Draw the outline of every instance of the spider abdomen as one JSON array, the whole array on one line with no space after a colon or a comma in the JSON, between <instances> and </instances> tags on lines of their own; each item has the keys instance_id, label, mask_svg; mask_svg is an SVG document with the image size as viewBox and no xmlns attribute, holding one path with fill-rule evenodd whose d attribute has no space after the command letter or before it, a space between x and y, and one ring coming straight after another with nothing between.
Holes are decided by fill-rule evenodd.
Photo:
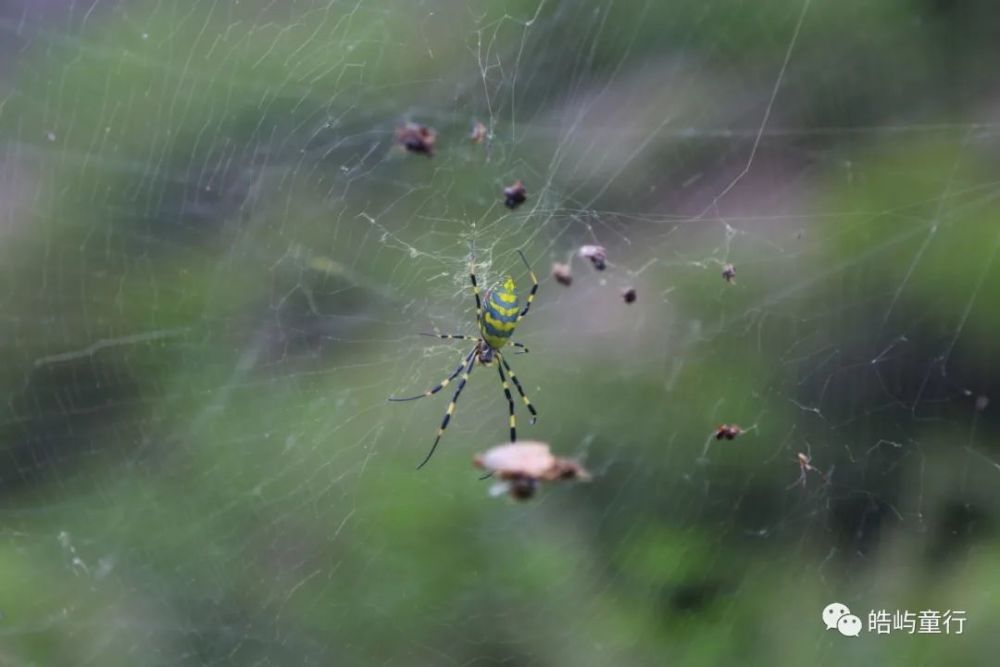
<instances>
[{"instance_id":1,"label":"spider abdomen","mask_svg":"<svg viewBox=\"0 0 1000 667\"><path fill-rule=\"evenodd\" d=\"M479 324L482 337L493 349L499 349L507 343L517 324L519 309L519 304L514 281L508 277L503 284L487 292L485 296L481 319Z\"/></svg>"}]
</instances>

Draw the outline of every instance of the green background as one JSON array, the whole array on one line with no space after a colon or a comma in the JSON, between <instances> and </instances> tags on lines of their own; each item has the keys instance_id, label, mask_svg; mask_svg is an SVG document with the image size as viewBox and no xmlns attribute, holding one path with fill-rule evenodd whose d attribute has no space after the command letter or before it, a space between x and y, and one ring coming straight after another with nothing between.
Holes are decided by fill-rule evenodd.
<instances>
[{"instance_id":1,"label":"green background","mask_svg":"<svg viewBox=\"0 0 1000 667\"><path fill-rule=\"evenodd\" d=\"M0 663L21 665L634 665L992 664L1000 647L1000 444L997 440L1000 216L996 69L1000 12L991 2L895 1L459 2L57 2L4 4L0 72L0 382ZM438 453L417 473L451 393L408 404L388 404L387 396L419 393L453 369L469 346L419 337L420 332L475 333L466 262L472 241L483 285L512 272L523 294L529 283L514 250L522 248L543 280L535 305L515 335L532 353L508 357L542 415L519 433L586 463L592 483L548 486L529 504L490 497L470 459L506 438L506 409L495 371L477 367ZM965 611L963 635L869 634L869 609ZM601 274L576 259L569 289L548 278L549 267L586 242L607 246L611 267ZM393 147L394 129L409 119L441 133L432 159ZM819 612L833 600L849 605L866 627L856 640L825 630ZM501 188L518 178L527 183L529 202L513 213L502 207ZM710 440L720 422L749 429L733 442ZM820 470L797 487L799 451ZM492 131L484 146L466 138L476 118ZM729 261L738 273L732 286L719 275ZM626 306L619 291L632 285L639 300Z\"/></svg>"}]
</instances>

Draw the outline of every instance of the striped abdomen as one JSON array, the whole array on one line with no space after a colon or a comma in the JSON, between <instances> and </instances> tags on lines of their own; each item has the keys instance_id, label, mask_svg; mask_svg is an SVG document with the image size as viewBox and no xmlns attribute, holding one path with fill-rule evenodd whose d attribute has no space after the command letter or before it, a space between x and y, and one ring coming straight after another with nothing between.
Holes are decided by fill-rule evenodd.
<instances>
[{"instance_id":1,"label":"striped abdomen","mask_svg":"<svg viewBox=\"0 0 1000 667\"><path fill-rule=\"evenodd\" d=\"M499 349L505 345L515 329L519 311L519 307L515 284L512 278L508 277L503 284L487 292L484 299L482 317L480 323L481 334L489 346L495 349Z\"/></svg>"}]
</instances>

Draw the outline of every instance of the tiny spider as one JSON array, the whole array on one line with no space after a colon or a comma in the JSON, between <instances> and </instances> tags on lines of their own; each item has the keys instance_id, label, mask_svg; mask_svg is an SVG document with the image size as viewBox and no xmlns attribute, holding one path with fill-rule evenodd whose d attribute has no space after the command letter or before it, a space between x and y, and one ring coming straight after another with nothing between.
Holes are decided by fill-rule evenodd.
<instances>
[{"instance_id":1,"label":"tiny spider","mask_svg":"<svg viewBox=\"0 0 1000 667\"><path fill-rule=\"evenodd\" d=\"M397 128L396 133L396 140L401 145L409 152L426 155L428 157L432 157L437 136L437 132L432 128L408 121L403 127Z\"/></svg>"},{"instance_id":2,"label":"tiny spider","mask_svg":"<svg viewBox=\"0 0 1000 667\"><path fill-rule=\"evenodd\" d=\"M721 440L723 439L732 440L742 434L743 430L737 425L732 425L724 424L716 428L715 435L716 440Z\"/></svg>"},{"instance_id":3,"label":"tiny spider","mask_svg":"<svg viewBox=\"0 0 1000 667\"><path fill-rule=\"evenodd\" d=\"M622 298L626 304L631 304L635 302L637 298L637 293L635 288L631 287L622 290Z\"/></svg>"},{"instance_id":4,"label":"tiny spider","mask_svg":"<svg viewBox=\"0 0 1000 667\"><path fill-rule=\"evenodd\" d=\"M573 480L590 481L590 474L578 463L568 459L555 457L546 443L526 441L525 442L504 444L493 448L473 459L474 465L487 471L491 475L495 474L501 481L491 492L495 495L506 492L513 498L523 500L532 497L541 481Z\"/></svg>"},{"instance_id":5,"label":"tiny spider","mask_svg":"<svg viewBox=\"0 0 1000 667\"><path fill-rule=\"evenodd\" d=\"M735 277L736 273L734 265L730 263L728 263L723 266L722 276L727 283L734 284L735 282Z\"/></svg>"},{"instance_id":6,"label":"tiny spider","mask_svg":"<svg viewBox=\"0 0 1000 667\"><path fill-rule=\"evenodd\" d=\"M505 206L511 209L515 209L526 201L526 189L521 179L504 189L504 202Z\"/></svg>"},{"instance_id":7,"label":"tiny spider","mask_svg":"<svg viewBox=\"0 0 1000 667\"><path fill-rule=\"evenodd\" d=\"M457 402L476 363L485 366L496 365L509 410L510 442L516 441L516 430L515 405L507 378L508 373L516 389L532 416L532 424L537 419L537 412L527 396L520 382L500 350L508 343L527 352L525 345L509 341L514 330L529 311L539 286L538 281L523 253L517 250L527 269L533 285L526 299L523 310L520 306L513 278L509 276L500 284L486 291L482 300L474 268L474 257L470 257L470 277L476 305L476 320L480 336L472 336L460 334L424 334L442 339L475 341L475 345L462 362L446 379L419 395L403 398L390 397L389 401L409 401L431 396L444 388L461 373L461 379L439 428L434 443L418 469L422 468L431 458L456 409Z\"/></svg>"},{"instance_id":8,"label":"tiny spider","mask_svg":"<svg viewBox=\"0 0 1000 667\"><path fill-rule=\"evenodd\" d=\"M814 472L818 474L825 482L829 481L828 476L820 470L811 464L811 457L805 453L799 452L794 460L800 466L800 477L787 488L791 488L800 485L805 489L807 481L807 473Z\"/></svg>"}]
</instances>

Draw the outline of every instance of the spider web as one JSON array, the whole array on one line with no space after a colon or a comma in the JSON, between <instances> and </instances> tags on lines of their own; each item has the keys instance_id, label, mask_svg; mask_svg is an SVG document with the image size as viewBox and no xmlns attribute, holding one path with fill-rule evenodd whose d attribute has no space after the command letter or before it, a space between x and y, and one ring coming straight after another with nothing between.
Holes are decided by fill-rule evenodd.
<instances>
[{"instance_id":1,"label":"spider web","mask_svg":"<svg viewBox=\"0 0 1000 667\"><path fill-rule=\"evenodd\" d=\"M221 2L18 0L0 4L0 112L5 413L0 657L12 664L659 664L986 663L1000 646L988 629L997 613L1000 464L994 414L1000 238L992 7L987 3L809 1L584 3L556 0L493 3L302 0ZM507 438L507 407L494 369L476 366L434 458L418 473L455 385L430 399L391 405L386 397L418 394L447 376L472 345L423 337L426 332L476 335L469 257L484 288L512 274L523 297L531 285L516 250L523 250L543 285L515 336L531 353L506 355L541 416L533 426L519 403L518 434L584 463L594 481L545 487L529 504L491 499L470 459ZM819 612L833 600L846 604L867 623L868 609L966 610L964 636L843 637L822 627ZM406 121L438 131L433 158L406 153L394 141ZM606 247L610 266L599 272L575 252L587 243ZM523 179L529 199L507 210L502 188ZM572 286L548 277L555 262L572 265ZM720 423L742 427L735 441L714 438ZM475 121L487 128L482 144L469 139Z\"/></svg>"}]
</instances>

